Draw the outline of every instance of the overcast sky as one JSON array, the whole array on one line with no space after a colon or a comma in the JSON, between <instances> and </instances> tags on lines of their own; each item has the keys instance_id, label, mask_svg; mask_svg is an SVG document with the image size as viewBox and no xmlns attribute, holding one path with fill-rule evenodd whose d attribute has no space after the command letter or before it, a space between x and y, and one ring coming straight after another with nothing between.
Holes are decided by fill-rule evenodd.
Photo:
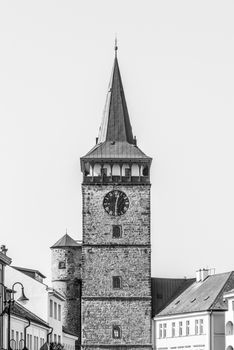
<instances>
[{"instance_id":1,"label":"overcast sky","mask_svg":"<svg viewBox=\"0 0 234 350\"><path fill-rule=\"evenodd\" d=\"M14 265L38 269L50 278L50 247L67 231L75 239L82 239L81 204L81 178L79 158L93 147L101 120L114 57L114 37L117 32L119 49L118 56L133 132L137 137L139 147L148 155L153 157L152 176L152 270L153 276L172 277L194 276L195 270L201 267L216 268L216 272L234 270L234 156L234 2L221 0L159 0L145 1L129 0L83 1L73 0L0 1L0 198L0 244L6 244Z\"/></svg>"}]
</instances>

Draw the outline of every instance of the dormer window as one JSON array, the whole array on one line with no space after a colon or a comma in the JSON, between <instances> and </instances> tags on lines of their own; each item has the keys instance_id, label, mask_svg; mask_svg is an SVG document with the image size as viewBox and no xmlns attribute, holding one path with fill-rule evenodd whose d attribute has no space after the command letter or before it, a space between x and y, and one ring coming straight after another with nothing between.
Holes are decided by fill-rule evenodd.
<instances>
[{"instance_id":1,"label":"dormer window","mask_svg":"<svg viewBox=\"0 0 234 350\"><path fill-rule=\"evenodd\" d=\"M112 335L114 339L120 339L121 337L121 330L120 326L116 325L114 325L112 331Z\"/></svg>"},{"instance_id":2,"label":"dormer window","mask_svg":"<svg viewBox=\"0 0 234 350\"><path fill-rule=\"evenodd\" d=\"M122 234L122 230L121 225L113 225L112 230L113 230L112 233L113 238L117 238L115 239L121 238Z\"/></svg>"},{"instance_id":3,"label":"dormer window","mask_svg":"<svg viewBox=\"0 0 234 350\"><path fill-rule=\"evenodd\" d=\"M119 276L113 276L113 288L116 289L120 289L121 287L121 277Z\"/></svg>"},{"instance_id":4,"label":"dormer window","mask_svg":"<svg viewBox=\"0 0 234 350\"><path fill-rule=\"evenodd\" d=\"M65 261L60 261L58 265L58 268L61 269L65 269L66 267L66 265Z\"/></svg>"}]
</instances>

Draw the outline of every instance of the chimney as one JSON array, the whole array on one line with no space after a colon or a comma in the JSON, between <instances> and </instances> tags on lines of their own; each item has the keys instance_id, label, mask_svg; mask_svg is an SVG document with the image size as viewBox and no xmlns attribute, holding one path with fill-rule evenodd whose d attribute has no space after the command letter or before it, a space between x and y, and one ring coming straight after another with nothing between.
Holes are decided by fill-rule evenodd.
<instances>
[{"instance_id":1,"label":"chimney","mask_svg":"<svg viewBox=\"0 0 234 350\"><path fill-rule=\"evenodd\" d=\"M202 268L204 269L200 269L196 271L196 282L203 282L209 275L209 270L207 269Z\"/></svg>"},{"instance_id":2,"label":"chimney","mask_svg":"<svg viewBox=\"0 0 234 350\"><path fill-rule=\"evenodd\" d=\"M8 250L5 245L1 245L1 247L0 247L3 254L6 255L6 254Z\"/></svg>"}]
</instances>

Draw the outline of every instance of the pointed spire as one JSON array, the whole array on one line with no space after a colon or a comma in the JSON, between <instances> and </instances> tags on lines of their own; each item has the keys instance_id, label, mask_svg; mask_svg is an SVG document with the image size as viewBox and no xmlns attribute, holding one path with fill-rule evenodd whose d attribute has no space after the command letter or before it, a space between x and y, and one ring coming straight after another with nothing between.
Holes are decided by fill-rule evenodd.
<instances>
[{"instance_id":1,"label":"pointed spire","mask_svg":"<svg viewBox=\"0 0 234 350\"><path fill-rule=\"evenodd\" d=\"M117 45L117 38L115 38L115 54L114 65L109 86L103 117L102 123L99 132L98 143L102 143L108 141L114 142L115 141L124 141L129 143L134 144L133 136L125 98L118 62L117 55L118 46Z\"/></svg>"}]
</instances>

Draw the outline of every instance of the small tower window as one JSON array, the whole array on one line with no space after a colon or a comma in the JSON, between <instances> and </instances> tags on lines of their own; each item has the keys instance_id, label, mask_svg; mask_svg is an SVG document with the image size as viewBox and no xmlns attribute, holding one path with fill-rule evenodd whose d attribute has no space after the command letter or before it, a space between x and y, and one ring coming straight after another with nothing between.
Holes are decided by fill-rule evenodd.
<instances>
[{"instance_id":1,"label":"small tower window","mask_svg":"<svg viewBox=\"0 0 234 350\"><path fill-rule=\"evenodd\" d=\"M113 237L114 238L119 239L117 238L121 238L122 234L122 229L120 225L113 225L112 229Z\"/></svg>"},{"instance_id":2,"label":"small tower window","mask_svg":"<svg viewBox=\"0 0 234 350\"><path fill-rule=\"evenodd\" d=\"M65 261L60 261L58 265L58 268L61 269L65 269L66 267L66 265Z\"/></svg>"},{"instance_id":3,"label":"small tower window","mask_svg":"<svg viewBox=\"0 0 234 350\"><path fill-rule=\"evenodd\" d=\"M120 326L114 325L112 331L112 335L114 339L120 339L121 337L121 331Z\"/></svg>"},{"instance_id":4,"label":"small tower window","mask_svg":"<svg viewBox=\"0 0 234 350\"><path fill-rule=\"evenodd\" d=\"M130 177L131 175L131 169L129 168L125 168L125 177Z\"/></svg>"},{"instance_id":5,"label":"small tower window","mask_svg":"<svg viewBox=\"0 0 234 350\"><path fill-rule=\"evenodd\" d=\"M145 166L143 169L143 173L142 171L143 175L144 176L148 176L149 174L149 170L148 166Z\"/></svg>"},{"instance_id":6,"label":"small tower window","mask_svg":"<svg viewBox=\"0 0 234 350\"><path fill-rule=\"evenodd\" d=\"M101 176L107 176L107 168L101 168Z\"/></svg>"},{"instance_id":7,"label":"small tower window","mask_svg":"<svg viewBox=\"0 0 234 350\"><path fill-rule=\"evenodd\" d=\"M113 288L116 289L120 289L121 287L121 277L119 276L113 276Z\"/></svg>"}]
</instances>

